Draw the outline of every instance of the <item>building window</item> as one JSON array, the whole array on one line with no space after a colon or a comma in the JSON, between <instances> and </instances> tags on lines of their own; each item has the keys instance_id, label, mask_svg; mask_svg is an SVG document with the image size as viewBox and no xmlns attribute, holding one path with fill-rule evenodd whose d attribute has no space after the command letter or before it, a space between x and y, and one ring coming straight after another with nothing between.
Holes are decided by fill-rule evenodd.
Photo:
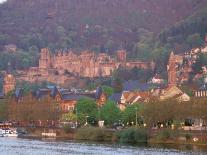
<instances>
[{"instance_id":1,"label":"building window","mask_svg":"<svg viewBox=\"0 0 207 155\"><path fill-rule=\"evenodd\" d=\"M74 107L72 106L67 106L67 110L70 111L74 111Z\"/></svg>"}]
</instances>

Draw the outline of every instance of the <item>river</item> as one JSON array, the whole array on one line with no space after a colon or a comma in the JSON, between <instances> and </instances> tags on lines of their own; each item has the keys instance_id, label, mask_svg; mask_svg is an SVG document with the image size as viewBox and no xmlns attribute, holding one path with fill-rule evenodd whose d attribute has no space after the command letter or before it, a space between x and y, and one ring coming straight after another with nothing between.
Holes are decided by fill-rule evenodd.
<instances>
[{"instance_id":1,"label":"river","mask_svg":"<svg viewBox=\"0 0 207 155\"><path fill-rule=\"evenodd\" d=\"M114 144L87 143L85 142L64 141L46 140L34 140L28 139L12 138L8 138L4 137L6 138L0 138L0 154L3 155L74 155L83 154L106 155L112 155L119 154L123 155L127 154L128 155L132 154L137 155L162 155L160 154L167 155L202 155L207 154L207 148L203 147L204 148L201 148L197 146L159 146L161 145L153 146L142 145L140 146L133 146Z\"/></svg>"}]
</instances>

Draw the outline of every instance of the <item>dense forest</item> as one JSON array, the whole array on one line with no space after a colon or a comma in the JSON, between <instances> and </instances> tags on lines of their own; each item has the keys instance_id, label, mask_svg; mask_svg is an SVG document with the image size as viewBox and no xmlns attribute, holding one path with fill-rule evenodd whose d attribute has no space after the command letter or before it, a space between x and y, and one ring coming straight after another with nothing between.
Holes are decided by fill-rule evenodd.
<instances>
[{"instance_id":1,"label":"dense forest","mask_svg":"<svg viewBox=\"0 0 207 155\"><path fill-rule=\"evenodd\" d=\"M0 5L0 59L1 63L0 68L1 70L6 68L8 60L12 61L13 68L18 69L24 69L37 64L38 53L41 47L48 47L54 52L58 49L73 49L78 52L87 49L97 52L106 52L113 55L117 49L123 48L128 51L128 59L153 60L159 62L157 71L163 70L169 53L172 49L178 52L182 52L193 47L202 45L207 26L207 1L205 0L140 0L102 0L100 1L94 0L20 0L7 0L7 2ZM14 44L18 47L18 51L14 56L4 51L4 46L8 44Z\"/></svg>"}]
</instances>

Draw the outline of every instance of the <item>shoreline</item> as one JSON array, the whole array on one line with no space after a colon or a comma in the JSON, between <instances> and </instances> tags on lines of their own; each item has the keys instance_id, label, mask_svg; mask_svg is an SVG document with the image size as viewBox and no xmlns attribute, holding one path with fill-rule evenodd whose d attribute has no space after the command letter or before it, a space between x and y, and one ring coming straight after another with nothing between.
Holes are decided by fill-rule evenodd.
<instances>
[{"instance_id":1,"label":"shoreline","mask_svg":"<svg viewBox=\"0 0 207 155\"><path fill-rule=\"evenodd\" d=\"M106 143L127 144L132 145L141 144L158 145L176 145L180 146L184 145L199 146L207 146L207 144L205 141L204 143L200 142L184 142L180 141L166 140L155 140L151 138L149 138L147 142L128 143L123 143L116 140L97 140L83 139L79 139L75 138L75 137L77 133L73 133L72 135L73 135L71 138L71 133L66 136L47 137L44 137L40 135L36 134L27 134L18 136L18 138L26 139L30 139L43 140L43 139L50 140L55 140L60 141L62 140L82 142L97 142ZM115 132L116 134L116 131Z\"/></svg>"}]
</instances>

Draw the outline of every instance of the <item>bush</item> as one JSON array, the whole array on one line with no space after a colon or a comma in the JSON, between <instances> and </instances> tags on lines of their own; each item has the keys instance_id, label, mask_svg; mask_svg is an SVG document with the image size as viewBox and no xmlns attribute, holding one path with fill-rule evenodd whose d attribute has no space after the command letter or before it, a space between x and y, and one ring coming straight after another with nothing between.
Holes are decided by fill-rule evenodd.
<instances>
[{"instance_id":1,"label":"bush","mask_svg":"<svg viewBox=\"0 0 207 155\"><path fill-rule=\"evenodd\" d=\"M63 129L65 133L73 133L74 132L74 128L73 130L69 125L65 125L64 127L63 125Z\"/></svg>"},{"instance_id":2,"label":"bush","mask_svg":"<svg viewBox=\"0 0 207 155\"><path fill-rule=\"evenodd\" d=\"M99 141L112 141L113 136L113 132L108 130L100 129L102 128L89 127L86 127L78 129L77 133L75 138L78 140L84 140Z\"/></svg>"},{"instance_id":3,"label":"bush","mask_svg":"<svg viewBox=\"0 0 207 155\"><path fill-rule=\"evenodd\" d=\"M147 139L148 137L146 129L136 128L130 128L119 132L117 136L118 138L121 143L133 143L131 144L138 143L143 143L147 142Z\"/></svg>"},{"instance_id":4,"label":"bush","mask_svg":"<svg viewBox=\"0 0 207 155\"><path fill-rule=\"evenodd\" d=\"M192 137L193 136L189 133L187 133L185 134L186 140L190 140Z\"/></svg>"},{"instance_id":5,"label":"bush","mask_svg":"<svg viewBox=\"0 0 207 155\"><path fill-rule=\"evenodd\" d=\"M174 130L166 129L164 130L163 130L158 133L156 138L159 140L167 140L176 138L179 134Z\"/></svg>"}]
</instances>

